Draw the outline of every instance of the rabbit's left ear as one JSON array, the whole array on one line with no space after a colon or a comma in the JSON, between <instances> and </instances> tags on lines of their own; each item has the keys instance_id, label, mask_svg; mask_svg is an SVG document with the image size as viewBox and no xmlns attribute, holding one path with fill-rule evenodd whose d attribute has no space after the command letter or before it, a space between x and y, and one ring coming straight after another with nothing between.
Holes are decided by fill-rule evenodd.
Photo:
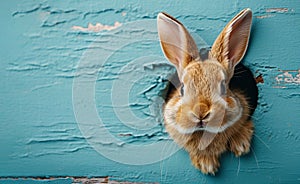
<instances>
[{"instance_id":1,"label":"rabbit's left ear","mask_svg":"<svg viewBox=\"0 0 300 184\"><path fill-rule=\"evenodd\" d=\"M234 68L241 60L246 52L250 35L251 26L252 22L252 11L248 8L243 10L232 19L226 26L220 34L216 40L213 45L210 53L210 57L218 60L223 66L227 71L229 75L233 75Z\"/></svg>"},{"instance_id":2,"label":"rabbit's left ear","mask_svg":"<svg viewBox=\"0 0 300 184\"><path fill-rule=\"evenodd\" d=\"M169 15L165 13L159 13L157 19L158 33L161 45L162 50L168 60L176 66L177 72L180 78L185 67L190 63L194 61L200 60L200 55L199 57L198 49L192 37L184 26L177 20Z\"/></svg>"}]
</instances>

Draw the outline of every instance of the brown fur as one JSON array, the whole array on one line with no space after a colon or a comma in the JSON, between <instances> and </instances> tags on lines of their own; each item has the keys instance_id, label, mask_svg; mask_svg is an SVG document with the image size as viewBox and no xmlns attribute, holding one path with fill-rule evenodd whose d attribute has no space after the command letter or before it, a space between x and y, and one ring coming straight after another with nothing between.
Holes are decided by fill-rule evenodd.
<instances>
[{"instance_id":1,"label":"brown fur","mask_svg":"<svg viewBox=\"0 0 300 184\"><path fill-rule=\"evenodd\" d=\"M179 133L176 129L166 123L166 127L167 131L175 142L182 146L189 152L192 162L195 167L199 169L205 174L215 174L215 173L220 165L219 160L220 155L226 151L226 150L231 151L238 157L249 152L251 139L253 134L254 128L252 121L248 121L248 112L247 108L245 108L242 118L232 126L226 129L224 132L214 135L211 133L206 132L207 134L211 134L211 136L215 136L212 142L204 150L200 150L202 144L204 148L208 140L201 136L203 136L204 131L198 131L192 134L187 134L187 135ZM178 97L179 95L177 90L174 90L170 95L171 100L167 102L169 104L166 106L173 106L179 98ZM247 106L247 103L243 95L236 91L236 94L242 102L243 107L248 107ZM207 138L210 139L210 137Z\"/></svg>"},{"instance_id":2,"label":"brown fur","mask_svg":"<svg viewBox=\"0 0 300 184\"><path fill-rule=\"evenodd\" d=\"M242 58L247 48L251 26L252 14L249 9L245 9L230 21L213 44L209 59L205 61L200 61L197 48L192 38L182 24L167 14L159 14L158 19L158 27L161 45L165 55L176 67L178 73L179 79L183 85L184 95L179 93L179 89L172 91L164 108L164 116L166 129L175 142L184 147L189 153L192 162L194 166L206 174L215 174L220 165L219 160L220 155L227 150L231 151L237 156L248 153L250 149L250 144L254 127L252 122L249 118L249 110L247 102L244 95L238 91L231 91L228 86L236 65ZM222 88L226 89L226 93L222 93Z\"/></svg>"}]
</instances>

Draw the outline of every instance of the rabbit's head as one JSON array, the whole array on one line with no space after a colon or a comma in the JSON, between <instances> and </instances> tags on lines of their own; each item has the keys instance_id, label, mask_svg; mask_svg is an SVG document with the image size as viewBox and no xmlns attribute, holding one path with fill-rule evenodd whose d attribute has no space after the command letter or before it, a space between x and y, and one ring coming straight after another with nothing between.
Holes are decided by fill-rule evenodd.
<instances>
[{"instance_id":1,"label":"rabbit's head","mask_svg":"<svg viewBox=\"0 0 300 184\"><path fill-rule=\"evenodd\" d=\"M243 97L237 95L229 89L229 82L233 75L235 66L242 60L247 48L249 39L252 20L252 13L250 9L244 9L229 22L217 38L210 50L208 59L202 61L195 42L184 26L176 19L165 13L160 13L157 18L159 36L162 49L167 59L175 65L181 85L174 93L164 109L164 116L168 123L181 133L185 134L189 134L199 130L203 130L214 133L222 132L239 120L242 116L246 108L242 102Z\"/></svg>"}]
</instances>

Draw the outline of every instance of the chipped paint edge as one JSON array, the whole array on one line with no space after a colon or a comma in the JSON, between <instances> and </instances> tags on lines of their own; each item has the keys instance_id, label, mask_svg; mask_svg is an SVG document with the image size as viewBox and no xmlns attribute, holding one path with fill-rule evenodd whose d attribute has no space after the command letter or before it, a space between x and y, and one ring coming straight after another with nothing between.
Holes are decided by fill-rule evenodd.
<instances>
[{"instance_id":1,"label":"chipped paint edge","mask_svg":"<svg viewBox=\"0 0 300 184\"><path fill-rule=\"evenodd\" d=\"M138 182L122 181L110 180L110 178L109 176L101 177L90 177L92 178L86 177L78 177L67 176L63 177L0 177L0 183L5 182L11 183L11 182L15 183L14 182L18 183L23 181L38 182L45 183L43 182L51 183L55 183L60 182L58 183L75 184L81 184L85 183L92 184L100 184L104 183L117 184L159 184L156 182Z\"/></svg>"}]
</instances>

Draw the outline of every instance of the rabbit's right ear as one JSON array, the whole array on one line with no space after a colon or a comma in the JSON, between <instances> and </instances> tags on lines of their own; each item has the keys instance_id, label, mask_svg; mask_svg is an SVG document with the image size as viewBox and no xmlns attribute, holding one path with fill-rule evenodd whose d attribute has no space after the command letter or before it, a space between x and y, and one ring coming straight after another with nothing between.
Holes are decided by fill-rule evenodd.
<instances>
[{"instance_id":1,"label":"rabbit's right ear","mask_svg":"<svg viewBox=\"0 0 300 184\"><path fill-rule=\"evenodd\" d=\"M252 21L252 11L248 8L243 10L232 19L226 26L220 34L216 40L213 45L210 53L210 57L218 60L223 66L231 77L233 74L234 68L241 60L246 52L249 40Z\"/></svg>"},{"instance_id":2,"label":"rabbit's right ear","mask_svg":"<svg viewBox=\"0 0 300 184\"><path fill-rule=\"evenodd\" d=\"M165 13L159 13L157 19L158 33L162 49L166 58L176 66L179 77L181 79L182 72L187 65L191 62L195 60L199 60L200 58L197 47L193 39L184 26L178 21L176 19Z\"/></svg>"}]
</instances>

